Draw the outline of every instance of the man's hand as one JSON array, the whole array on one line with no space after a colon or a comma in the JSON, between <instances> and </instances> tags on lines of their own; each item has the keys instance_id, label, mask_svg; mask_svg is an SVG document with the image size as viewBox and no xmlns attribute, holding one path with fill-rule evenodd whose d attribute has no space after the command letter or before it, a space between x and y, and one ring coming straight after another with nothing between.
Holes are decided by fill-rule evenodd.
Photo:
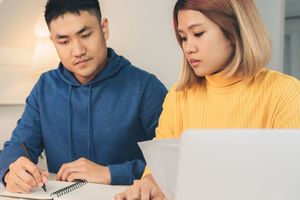
<instances>
[{"instance_id":1,"label":"man's hand","mask_svg":"<svg viewBox=\"0 0 300 200\"><path fill-rule=\"evenodd\" d=\"M115 196L115 200L140 200L138 199L145 200L165 200L165 197L154 180L151 174L150 174L139 180L135 180L133 185L128 188L127 190L122 193L120 193Z\"/></svg>"},{"instance_id":2,"label":"man's hand","mask_svg":"<svg viewBox=\"0 0 300 200\"><path fill-rule=\"evenodd\" d=\"M9 192L22 193L27 193L31 192L33 188L40 187L44 184L47 183L48 179L49 173L40 169L33 163L28 159L25 157L21 157L9 166L9 170L6 174L4 178L4 182L6 183L6 187Z\"/></svg>"},{"instance_id":3,"label":"man's hand","mask_svg":"<svg viewBox=\"0 0 300 200\"><path fill-rule=\"evenodd\" d=\"M95 163L84 158L81 158L73 162L63 164L57 174L56 178L57 180L66 181L73 181L77 179L86 180L93 183L110 184L111 182L111 175L108 167L103 166Z\"/></svg>"}]
</instances>

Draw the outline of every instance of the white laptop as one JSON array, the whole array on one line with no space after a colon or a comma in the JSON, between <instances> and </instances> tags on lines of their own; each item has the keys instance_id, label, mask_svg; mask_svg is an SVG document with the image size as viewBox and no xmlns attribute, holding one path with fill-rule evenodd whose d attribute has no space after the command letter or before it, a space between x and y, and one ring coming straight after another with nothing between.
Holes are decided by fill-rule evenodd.
<instances>
[{"instance_id":1,"label":"white laptop","mask_svg":"<svg viewBox=\"0 0 300 200\"><path fill-rule=\"evenodd\" d=\"M179 161L176 194L176 200L283 200L300 200L300 130L289 130L283 129L279 130L269 129L246 129L242 130L238 129L202 129L188 131L183 135L180 146Z\"/></svg>"}]
</instances>

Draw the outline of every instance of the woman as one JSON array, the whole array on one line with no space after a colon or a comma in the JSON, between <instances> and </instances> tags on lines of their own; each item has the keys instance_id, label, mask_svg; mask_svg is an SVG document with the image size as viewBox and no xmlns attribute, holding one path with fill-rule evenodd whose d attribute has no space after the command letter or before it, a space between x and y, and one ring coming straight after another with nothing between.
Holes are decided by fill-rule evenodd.
<instances>
[{"instance_id":1,"label":"woman","mask_svg":"<svg viewBox=\"0 0 300 200\"><path fill-rule=\"evenodd\" d=\"M166 97L156 134L156 139L178 137L186 130L190 128L300 128L300 82L292 77L270 70L265 67L271 57L271 44L254 4L253 0L178 0L174 9L174 25L177 38L184 54L184 63L180 82L171 89ZM116 196L116 199L163 199L164 196L147 170L142 180L136 182L124 192Z\"/></svg>"}]
</instances>

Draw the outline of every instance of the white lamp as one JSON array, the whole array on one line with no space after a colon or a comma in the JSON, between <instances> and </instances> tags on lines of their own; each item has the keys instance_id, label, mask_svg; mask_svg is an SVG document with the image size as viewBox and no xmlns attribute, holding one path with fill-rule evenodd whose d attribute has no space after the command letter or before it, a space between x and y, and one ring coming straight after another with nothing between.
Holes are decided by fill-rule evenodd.
<instances>
[{"instance_id":1,"label":"white lamp","mask_svg":"<svg viewBox=\"0 0 300 200\"><path fill-rule=\"evenodd\" d=\"M32 61L32 65L31 70L44 71L50 69L56 68L59 62L59 59L53 44L52 43L49 37L50 33L49 34L48 28L44 20L42 14L37 20L37 21L35 25L35 34L37 37L36 45L35 48Z\"/></svg>"}]
</instances>

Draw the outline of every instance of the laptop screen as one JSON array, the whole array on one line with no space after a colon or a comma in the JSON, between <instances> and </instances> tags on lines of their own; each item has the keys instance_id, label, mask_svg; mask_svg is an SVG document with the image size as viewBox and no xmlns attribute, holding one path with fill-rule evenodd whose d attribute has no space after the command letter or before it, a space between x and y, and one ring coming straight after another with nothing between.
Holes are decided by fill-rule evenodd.
<instances>
[{"instance_id":1,"label":"laptop screen","mask_svg":"<svg viewBox=\"0 0 300 200\"><path fill-rule=\"evenodd\" d=\"M196 199L211 200L300 200L300 130L296 130L254 129L201 129L199 130L189 130L182 136L180 147L178 172L176 192L176 200Z\"/></svg>"}]
</instances>

